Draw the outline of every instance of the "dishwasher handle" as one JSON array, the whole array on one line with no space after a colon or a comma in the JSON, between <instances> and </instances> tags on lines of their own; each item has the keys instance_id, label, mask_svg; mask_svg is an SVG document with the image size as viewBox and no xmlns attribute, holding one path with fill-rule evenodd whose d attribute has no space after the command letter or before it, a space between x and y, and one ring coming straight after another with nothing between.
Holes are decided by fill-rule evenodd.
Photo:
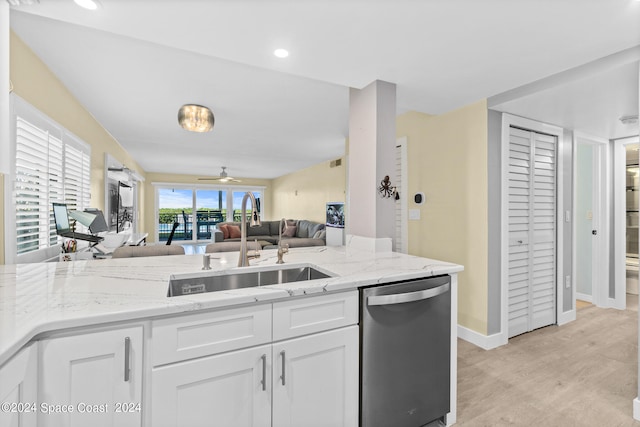
<instances>
[{"instance_id":1,"label":"dishwasher handle","mask_svg":"<svg viewBox=\"0 0 640 427\"><path fill-rule=\"evenodd\" d=\"M449 291L450 289L450 283L445 284L437 287L414 292L395 294L390 295L370 296L367 299L367 305L369 306L390 305L418 301L428 299L440 295Z\"/></svg>"}]
</instances>

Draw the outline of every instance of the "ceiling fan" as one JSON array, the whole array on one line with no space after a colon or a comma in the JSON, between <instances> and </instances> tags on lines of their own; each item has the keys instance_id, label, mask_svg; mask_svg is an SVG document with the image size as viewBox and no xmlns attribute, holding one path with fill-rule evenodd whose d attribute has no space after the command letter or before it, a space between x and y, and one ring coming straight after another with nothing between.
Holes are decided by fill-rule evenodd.
<instances>
[{"instance_id":1,"label":"ceiling fan","mask_svg":"<svg viewBox=\"0 0 640 427\"><path fill-rule=\"evenodd\" d=\"M219 176L220 177L210 178L198 178L198 180L210 180L217 181L225 183L226 182L241 182L241 180L236 179L228 175L226 171L226 167L222 165L222 170Z\"/></svg>"}]
</instances>

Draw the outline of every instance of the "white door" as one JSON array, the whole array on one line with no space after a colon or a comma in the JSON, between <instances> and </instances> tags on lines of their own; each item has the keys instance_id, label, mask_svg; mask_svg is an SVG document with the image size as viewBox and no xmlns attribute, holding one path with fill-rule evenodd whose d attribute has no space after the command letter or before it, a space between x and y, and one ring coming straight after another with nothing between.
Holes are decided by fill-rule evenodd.
<instances>
[{"instance_id":1,"label":"white door","mask_svg":"<svg viewBox=\"0 0 640 427\"><path fill-rule=\"evenodd\" d=\"M0 369L0 402L3 406L0 412L0 426L7 427L35 427L37 422L37 376L38 372L37 359L37 344L31 344L16 355Z\"/></svg>"},{"instance_id":2,"label":"white door","mask_svg":"<svg viewBox=\"0 0 640 427\"><path fill-rule=\"evenodd\" d=\"M45 412L41 408L38 414L38 426L95 427L124 427L141 425L142 397L142 362L143 340L142 326L130 328L49 339L40 342L41 378L39 401L41 405L47 405Z\"/></svg>"},{"instance_id":3,"label":"white door","mask_svg":"<svg viewBox=\"0 0 640 427\"><path fill-rule=\"evenodd\" d=\"M574 273L576 289L576 298L594 303L599 306L607 306L609 298L609 273L608 264L600 261L609 258L609 188L610 184L608 169L610 144L608 140L587 135L576 131L574 135L574 235Z\"/></svg>"},{"instance_id":4,"label":"white door","mask_svg":"<svg viewBox=\"0 0 640 427\"><path fill-rule=\"evenodd\" d=\"M575 214L576 252L576 269L575 278L577 299L593 303L593 241L595 237L592 233L597 230L593 220L594 216L594 182L594 148L591 144L576 142L576 170L575 205L574 210Z\"/></svg>"},{"instance_id":5,"label":"white door","mask_svg":"<svg viewBox=\"0 0 640 427\"><path fill-rule=\"evenodd\" d=\"M271 345L260 346L177 363L154 369L152 375L152 394L151 425L155 427L169 426L174 427L223 426L246 427L254 426L267 427L271 425Z\"/></svg>"},{"instance_id":6,"label":"white door","mask_svg":"<svg viewBox=\"0 0 640 427\"><path fill-rule=\"evenodd\" d=\"M553 136L517 128L511 126L509 138L508 175L508 238L509 242L508 275L508 336L512 337L531 330L556 323L556 168L557 138Z\"/></svg>"},{"instance_id":7,"label":"white door","mask_svg":"<svg viewBox=\"0 0 640 427\"><path fill-rule=\"evenodd\" d=\"M358 326L344 328L285 341L273 345L273 427L339 427L355 427L358 423Z\"/></svg>"}]
</instances>

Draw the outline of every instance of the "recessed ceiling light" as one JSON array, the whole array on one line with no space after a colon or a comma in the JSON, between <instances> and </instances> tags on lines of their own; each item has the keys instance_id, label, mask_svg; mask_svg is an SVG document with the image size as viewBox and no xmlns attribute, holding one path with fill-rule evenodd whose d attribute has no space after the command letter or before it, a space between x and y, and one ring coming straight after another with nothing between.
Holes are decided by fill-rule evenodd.
<instances>
[{"instance_id":1,"label":"recessed ceiling light","mask_svg":"<svg viewBox=\"0 0 640 427\"><path fill-rule=\"evenodd\" d=\"M99 7L97 1L93 0L74 0L76 4L86 9L91 10L95 10Z\"/></svg>"},{"instance_id":2,"label":"recessed ceiling light","mask_svg":"<svg viewBox=\"0 0 640 427\"><path fill-rule=\"evenodd\" d=\"M279 48L274 51L274 55L279 58L285 58L289 56L289 52L285 49Z\"/></svg>"}]
</instances>

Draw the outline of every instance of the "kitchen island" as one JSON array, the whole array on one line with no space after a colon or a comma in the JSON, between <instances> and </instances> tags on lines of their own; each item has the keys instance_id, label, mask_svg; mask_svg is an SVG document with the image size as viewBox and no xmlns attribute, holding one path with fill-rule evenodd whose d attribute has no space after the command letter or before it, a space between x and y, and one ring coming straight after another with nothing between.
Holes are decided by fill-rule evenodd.
<instances>
[{"instance_id":1,"label":"kitchen island","mask_svg":"<svg viewBox=\"0 0 640 427\"><path fill-rule=\"evenodd\" d=\"M343 247L293 248L285 259L287 267L312 266L333 276L309 281L172 297L167 297L169 276L202 273L202 255L138 258L1 266L0 272L0 378L10 364L20 362L26 373L46 368L47 352L59 342L61 348L71 348L77 336L89 338L92 332L103 334L99 342L108 342L114 329L126 331L125 345L133 355L133 366L128 366L125 376L137 369L137 392L139 410L130 425L152 425L153 394L160 383L170 381L169 368L186 367L187 362L208 363L210 353L199 353L199 349L213 345L198 343L188 346L182 355L172 355L158 347L159 337L181 322L184 330L196 330L204 319L219 313L233 313L244 310L253 316L261 308L269 308L262 318L270 321L278 310L318 297L348 301L358 287L447 274L452 274L452 396L455 396L455 344L457 287L455 274L463 269L459 265L390 252L374 253ZM252 261L252 266L241 269L236 268L237 253L212 254L210 275L215 275L231 269L244 271L275 268L276 251L263 251L261 258ZM279 340L272 335L269 323L269 339L261 341L257 338L245 346L263 351L261 345L278 346ZM262 353L262 365L255 369L263 375L277 363ZM50 416L37 407L37 425L46 425ZM259 381L265 390L267 385L286 379L274 377L273 382L264 377ZM51 396L41 389L37 394L38 404ZM228 355L233 348L223 345L215 354ZM455 421L455 400L453 398L448 423ZM356 328L352 323L336 324L335 329ZM326 306L335 302L316 299ZM30 351L21 363L20 358L25 351ZM133 337L140 337L138 345ZM117 420L115 425L125 425Z\"/></svg>"}]
</instances>

